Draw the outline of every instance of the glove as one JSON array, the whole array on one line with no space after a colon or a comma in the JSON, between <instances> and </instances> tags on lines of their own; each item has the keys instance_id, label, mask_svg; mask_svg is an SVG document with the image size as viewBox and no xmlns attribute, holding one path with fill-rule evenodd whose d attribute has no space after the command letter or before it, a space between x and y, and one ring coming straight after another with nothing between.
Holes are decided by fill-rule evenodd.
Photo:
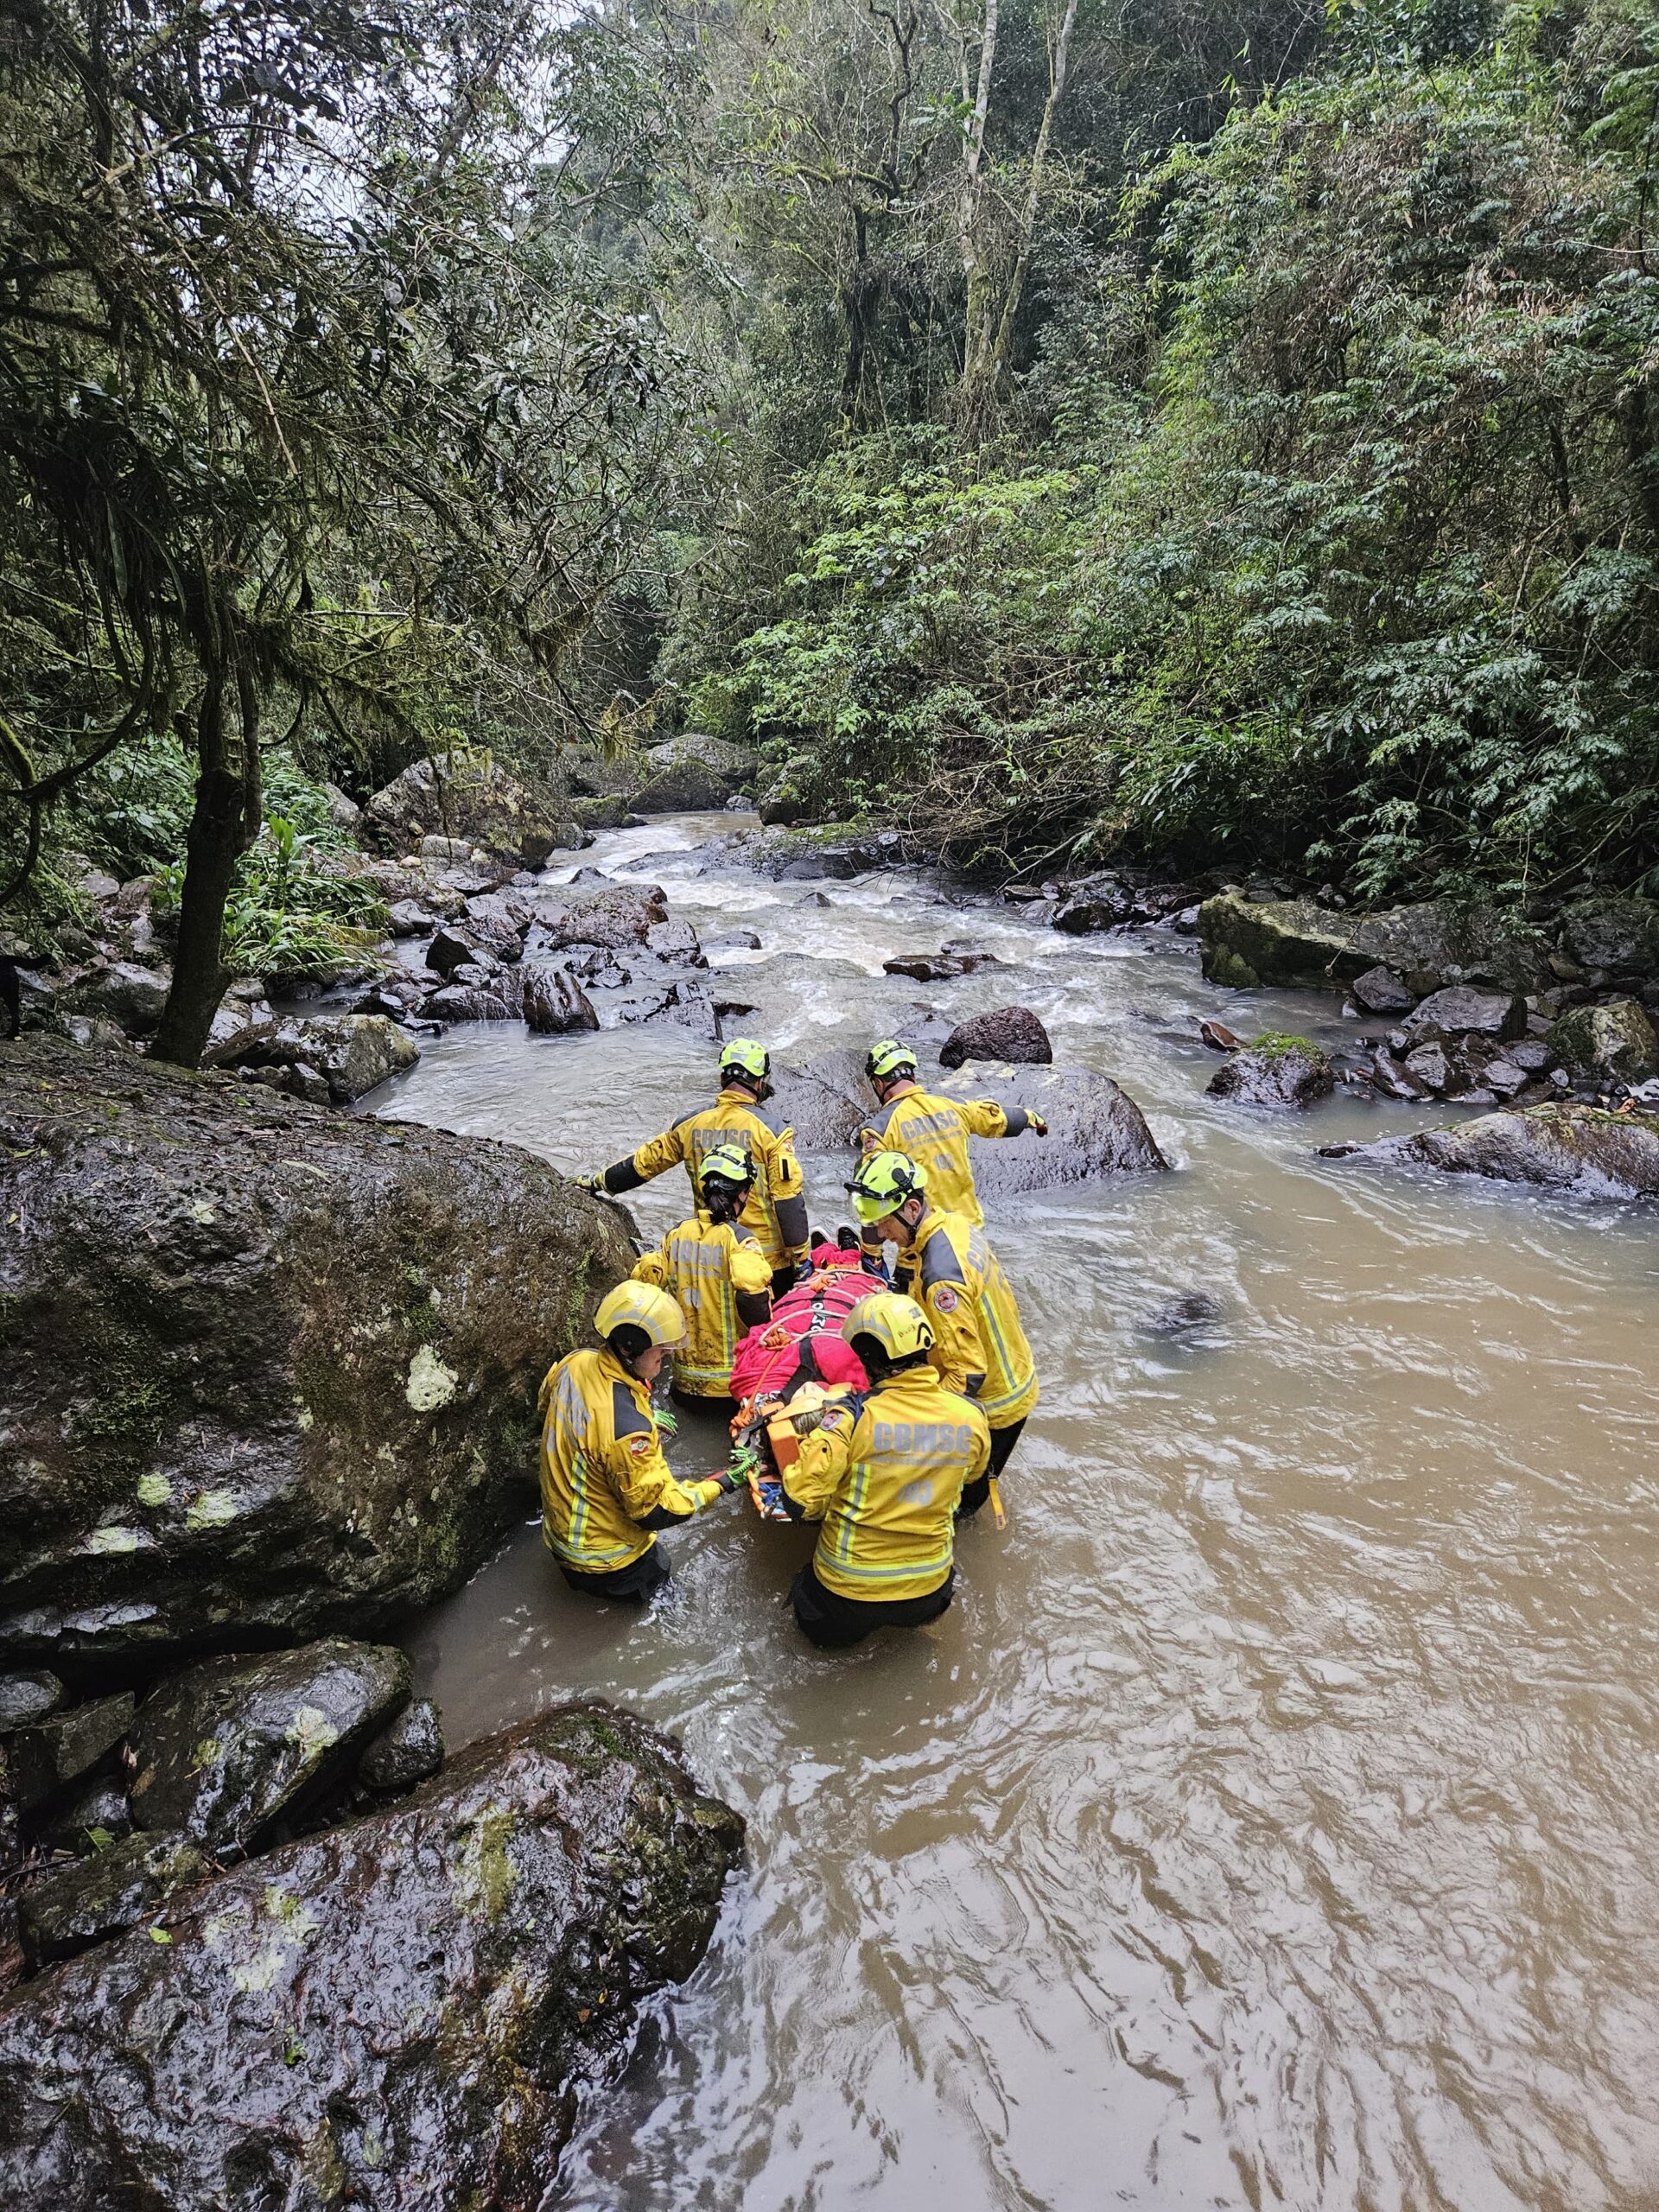
<instances>
[{"instance_id":1,"label":"glove","mask_svg":"<svg viewBox=\"0 0 1659 2212\"><path fill-rule=\"evenodd\" d=\"M1027 1116L1030 1128L1039 1138L1046 1137L1049 1133L1048 1125L1045 1118L1039 1115L1031 1112Z\"/></svg>"},{"instance_id":2,"label":"glove","mask_svg":"<svg viewBox=\"0 0 1659 2212\"><path fill-rule=\"evenodd\" d=\"M605 1194L606 1189L602 1172L587 1172L572 1179L577 1188L596 1194Z\"/></svg>"},{"instance_id":3,"label":"glove","mask_svg":"<svg viewBox=\"0 0 1659 2212\"><path fill-rule=\"evenodd\" d=\"M671 1436L677 1435L678 1432L678 1422L677 1414L668 1407L652 1408L656 1426L660 1433Z\"/></svg>"},{"instance_id":4,"label":"glove","mask_svg":"<svg viewBox=\"0 0 1659 2212\"><path fill-rule=\"evenodd\" d=\"M797 1285L809 1281L815 1272L815 1263L808 1257L796 1262L794 1281Z\"/></svg>"},{"instance_id":5,"label":"glove","mask_svg":"<svg viewBox=\"0 0 1659 2212\"><path fill-rule=\"evenodd\" d=\"M747 1476L737 1468L729 1465L709 1478L721 1495L729 1495L747 1487Z\"/></svg>"}]
</instances>

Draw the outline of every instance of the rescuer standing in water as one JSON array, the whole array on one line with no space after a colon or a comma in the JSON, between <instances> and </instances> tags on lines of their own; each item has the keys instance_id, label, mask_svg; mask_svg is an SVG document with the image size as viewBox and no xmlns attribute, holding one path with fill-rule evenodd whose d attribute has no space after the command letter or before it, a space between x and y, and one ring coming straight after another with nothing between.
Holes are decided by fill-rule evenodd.
<instances>
[{"instance_id":1,"label":"rescuer standing in water","mask_svg":"<svg viewBox=\"0 0 1659 2212\"><path fill-rule=\"evenodd\" d=\"M686 1340L685 1319L675 1300L654 1285L631 1280L616 1286L600 1303L594 1319L602 1348L577 1350L556 1363L543 1380L538 1404L544 1419L540 1469L544 1540L573 1588L613 1599L645 1600L669 1578L669 1567L657 1549L656 1531L676 1527L746 1484L730 1467L706 1479L682 1484L667 1466L651 1402L651 1389L674 1348Z\"/></svg>"},{"instance_id":2,"label":"rescuer standing in water","mask_svg":"<svg viewBox=\"0 0 1659 2212\"><path fill-rule=\"evenodd\" d=\"M802 1438L798 1459L783 1471L784 1501L791 1517L823 1522L813 1559L797 1577L791 1593L798 1624L810 1641L825 1649L849 1646L882 1625L914 1625L939 1617L951 1604L954 1580L953 1525L965 1484L984 1478L992 1442L981 1409L943 1383L930 1363L935 1336L925 1313L909 1297L883 1291L862 1300L847 1316L842 1332L870 1377L870 1391L825 1407L818 1427Z\"/></svg>"},{"instance_id":3,"label":"rescuer standing in water","mask_svg":"<svg viewBox=\"0 0 1659 2212\"><path fill-rule=\"evenodd\" d=\"M696 1173L702 1202L693 1217L666 1234L659 1249L643 1255L632 1270L633 1279L665 1289L685 1316L685 1342L672 1351L672 1395L717 1411L731 1412L732 1367L737 1344L750 1328L766 1325L772 1314L772 1271L754 1236L741 1220L755 1178L753 1158L740 1144L726 1143L704 1154Z\"/></svg>"},{"instance_id":4,"label":"rescuer standing in water","mask_svg":"<svg viewBox=\"0 0 1659 2212\"><path fill-rule=\"evenodd\" d=\"M964 1485L960 1511L963 1518L980 1510L1005 1466L1039 1395L1038 1378L1011 1288L980 1226L931 1205L927 1171L902 1153L884 1150L865 1158L848 1188L861 1225L895 1249L894 1287L922 1306L934 1338L928 1357L947 1389L976 1401L991 1431L990 1463Z\"/></svg>"},{"instance_id":5,"label":"rescuer standing in water","mask_svg":"<svg viewBox=\"0 0 1659 2212\"><path fill-rule=\"evenodd\" d=\"M890 1150L903 1153L925 1170L931 1201L938 1211L960 1215L976 1226L983 1226L983 1213L975 1185L967 1141L969 1135L988 1138L1018 1137L1028 1129L1041 1138L1049 1134L1046 1119L1017 1105L1006 1107L989 1100L962 1102L924 1090L918 1082L915 1052L897 1039L883 1039L871 1047L864 1066L880 1109L861 1133L866 1153Z\"/></svg>"},{"instance_id":6,"label":"rescuer standing in water","mask_svg":"<svg viewBox=\"0 0 1659 2212\"><path fill-rule=\"evenodd\" d=\"M741 1217L765 1255L779 1293L808 1268L809 1231L803 1179L790 1127L763 1108L771 1093L769 1052L754 1039L734 1039L720 1054L720 1091L713 1104L683 1116L671 1128L598 1174L575 1179L586 1188L620 1196L677 1165L684 1165L691 1179L694 1204L700 1200L699 1171L706 1155L736 1141L748 1152L755 1166L753 1182Z\"/></svg>"}]
</instances>

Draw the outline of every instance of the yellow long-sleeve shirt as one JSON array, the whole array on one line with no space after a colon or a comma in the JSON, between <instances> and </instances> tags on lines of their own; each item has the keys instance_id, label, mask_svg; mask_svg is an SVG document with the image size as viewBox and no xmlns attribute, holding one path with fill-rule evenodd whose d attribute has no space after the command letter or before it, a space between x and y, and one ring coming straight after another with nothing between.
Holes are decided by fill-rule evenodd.
<instances>
[{"instance_id":1,"label":"yellow long-sleeve shirt","mask_svg":"<svg viewBox=\"0 0 1659 2212\"><path fill-rule=\"evenodd\" d=\"M990 1440L984 1414L971 1402L943 1386L931 1366L922 1366L887 1378L867 1394L827 1408L822 1425L802 1440L799 1458L784 1474L785 1494L795 1517L823 1522L812 1571L823 1586L853 1600L898 1600L924 1596L939 1588L952 1567L955 1512L965 1483L976 1479L988 1465Z\"/></svg>"},{"instance_id":2,"label":"yellow long-sleeve shirt","mask_svg":"<svg viewBox=\"0 0 1659 2212\"><path fill-rule=\"evenodd\" d=\"M684 1166L691 1182L694 1204L700 1200L699 1170L708 1153L735 1141L747 1152L755 1166L755 1179L741 1217L773 1269L805 1258L810 1243L803 1176L795 1152L792 1129L766 1110L741 1086L724 1088L711 1104L683 1116L666 1131L604 1170L604 1187L614 1196L632 1189L678 1165Z\"/></svg>"},{"instance_id":3,"label":"yellow long-sleeve shirt","mask_svg":"<svg viewBox=\"0 0 1659 2212\"><path fill-rule=\"evenodd\" d=\"M753 1235L741 1225L715 1224L707 1213L701 1211L668 1233L658 1249L644 1255L632 1269L633 1278L656 1284L675 1298L686 1317L686 1344L672 1356L674 1386L686 1395L702 1397L728 1397L736 1344L749 1327L769 1319L772 1269Z\"/></svg>"},{"instance_id":4,"label":"yellow long-sleeve shirt","mask_svg":"<svg viewBox=\"0 0 1659 2212\"><path fill-rule=\"evenodd\" d=\"M993 1430L1006 1428L1026 1418L1038 1402L1039 1385L1033 1361L1008 1282L982 1229L963 1217L929 1208L918 1224L913 1242L896 1254L893 1287L922 1304L934 1326L935 1342L930 1358L947 1388L974 1398Z\"/></svg>"},{"instance_id":5,"label":"yellow long-sleeve shirt","mask_svg":"<svg viewBox=\"0 0 1659 2212\"><path fill-rule=\"evenodd\" d=\"M969 1137L998 1138L1019 1136L1031 1126L1025 1109L1016 1106L1006 1108L994 1101L959 1101L912 1085L889 1099L864 1125L875 1141L874 1148L898 1150L927 1171L929 1200L938 1211L961 1215L975 1225L983 1225L983 1211L976 1188L968 1143Z\"/></svg>"},{"instance_id":6,"label":"yellow long-sleeve shirt","mask_svg":"<svg viewBox=\"0 0 1659 2212\"><path fill-rule=\"evenodd\" d=\"M556 1363L543 1380L538 1402L544 1418L540 1471L544 1541L561 1560L585 1573L619 1571L643 1555L656 1542L655 1530L690 1518L723 1494L713 1479L681 1484L664 1456L647 1388L606 1349L577 1351Z\"/></svg>"}]
</instances>

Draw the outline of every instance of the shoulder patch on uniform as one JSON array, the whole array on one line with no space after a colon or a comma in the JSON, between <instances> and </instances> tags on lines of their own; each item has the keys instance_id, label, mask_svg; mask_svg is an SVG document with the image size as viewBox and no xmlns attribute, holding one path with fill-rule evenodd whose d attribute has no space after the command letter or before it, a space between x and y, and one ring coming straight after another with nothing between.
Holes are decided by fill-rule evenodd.
<instances>
[{"instance_id":1,"label":"shoulder patch on uniform","mask_svg":"<svg viewBox=\"0 0 1659 2212\"><path fill-rule=\"evenodd\" d=\"M931 1301L938 1311L947 1313L956 1310L959 1303L958 1291L950 1281L944 1281L933 1286L931 1290Z\"/></svg>"},{"instance_id":2,"label":"shoulder patch on uniform","mask_svg":"<svg viewBox=\"0 0 1659 2212\"><path fill-rule=\"evenodd\" d=\"M637 1434L644 1436L648 1449L655 1431L648 1417L640 1411L631 1390L620 1381L613 1383L613 1424L614 1435L619 1442Z\"/></svg>"},{"instance_id":3,"label":"shoulder patch on uniform","mask_svg":"<svg viewBox=\"0 0 1659 2212\"><path fill-rule=\"evenodd\" d=\"M648 1457L654 1448L655 1440L652 1436L644 1433L632 1433L626 1438L626 1446L632 1455L637 1458Z\"/></svg>"}]
</instances>

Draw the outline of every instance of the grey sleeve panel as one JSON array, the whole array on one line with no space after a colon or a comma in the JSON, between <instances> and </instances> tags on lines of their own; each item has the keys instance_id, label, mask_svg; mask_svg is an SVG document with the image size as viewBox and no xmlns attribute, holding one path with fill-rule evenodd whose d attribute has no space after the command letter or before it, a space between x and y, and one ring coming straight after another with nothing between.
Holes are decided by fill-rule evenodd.
<instances>
[{"instance_id":1,"label":"grey sleeve panel","mask_svg":"<svg viewBox=\"0 0 1659 2212\"><path fill-rule=\"evenodd\" d=\"M767 1109L762 1103L757 1101L751 1103L746 1103L746 1110L767 1130L774 1135L782 1135L789 1125L787 1121L779 1111Z\"/></svg>"},{"instance_id":2,"label":"grey sleeve panel","mask_svg":"<svg viewBox=\"0 0 1659 2212\"><path fill-rule=\"evenodd\" d=\"M650 1433L653 1425L647 1416L640 1413L632 1392L621 1382L613 1384L613 1419L614 1437L620 1441L627 1434Z\"/></svg>"},{"instance_id":3,"label":"grey sleeve panel","mask_svg":"<svg viewBox=\"0 0 1659 2212\"><path fill-rule=\"evenodd\" d=\"M940 1230L931 1237L921 1255L920 1278L924 1290L940 1281L966 1285L967 1279L959 1259L950 1242L948 1230Z\"/></svg>"},{"instance_id":4,"label":"grey sleeve panel","mask_svg":"<svg viewBox=\"0 0 1659 2212\"><path fill-rule=\"evenodd\" d=\"M694 1108L671 1122L670 1126L671 1129L681 1128L696 1118L698 1114L702 1109Z\"/></svg>"},{"instance_id":5,"label":"grey sleeve panel","mask_svg":"<svg viewBox=\"0 0 1659 2212\"><path fill-rule=\"evenodd\" d=\"M808 1211L804 1197L798 1196L775 1199L773 1205L779 1233L785 1244L791 1247L806 1245L809 1236Z\"/></svg>"},{"instance_id":6,"label":"grey sleeve panel","mask_svg":"<svg viewBox=\"0 0 1659 2212\"><path fill-rule=\"evenodd\" d=\"M1027 1109L1018 1105L1008 1104L1002 1107L1007 1124L1004 1135L1012 1137L1024 1134L1029 1125L1029 1117Z\"/></svg>"}]
</instances>

